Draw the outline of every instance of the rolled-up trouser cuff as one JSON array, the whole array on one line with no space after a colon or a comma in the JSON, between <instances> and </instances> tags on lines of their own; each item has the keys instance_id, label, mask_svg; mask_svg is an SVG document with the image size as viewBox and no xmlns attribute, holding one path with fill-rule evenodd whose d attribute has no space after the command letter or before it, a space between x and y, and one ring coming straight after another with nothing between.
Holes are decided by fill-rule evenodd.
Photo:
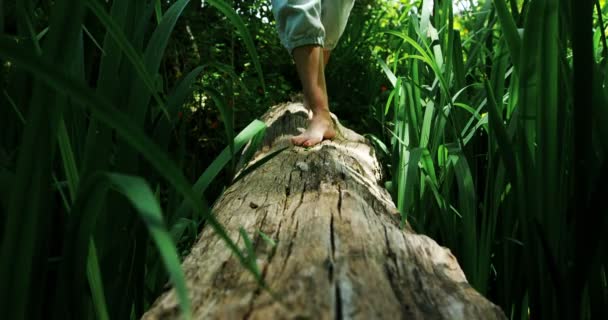
<instances>
[{"instance_id":1,"label":"rolled-up trouser cuff","mask_svg":"<svg viewBox=\"0 0 608 320\"><path fill-rule=\"evenodd\" d=\"M330 50L335 48L344 30L348 17L353 6L354 0L272 0L273 12L275 18L280 39L282 44L288 51L291 54L294 48L306 45L318 45Z\"/></svg>"},{"instance_id":2,"label":"rolled-up trouser cuff","mask_svg":"<svg viewBox=\"0 0 608 320\"><path fill-rule=\"evenodd\" d=\"M310 37L289 41L284 42L283 44L290 54L292 53L295 48L308 45L317 45L323 47L324 47L325 43L324 42L324 37L319 36L321 37Z\"/></svg>"}]
</instances>

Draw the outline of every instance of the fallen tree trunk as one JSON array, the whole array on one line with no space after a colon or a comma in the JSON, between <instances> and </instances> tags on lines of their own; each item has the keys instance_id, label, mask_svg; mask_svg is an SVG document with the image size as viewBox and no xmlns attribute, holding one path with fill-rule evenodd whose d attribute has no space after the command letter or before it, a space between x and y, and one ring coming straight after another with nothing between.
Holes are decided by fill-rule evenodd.
<instances>
[{"instance_id":1,"label":"fallen tree trunk","mask_svg":"<svg viewBox=\"0 0 608 320\"><path fill-rule=\"evenodd\" d=\"M243 244L238 231L242 226L252 238L263 277L276 296L258 287L252 275L242 267L226 246L210 228L205 229L183 264L193 307L194 319L224 319L245 318L260 319L309 318L313 319L344 318L373 319L506 319L502 311L471 288L453 255L427 236L415 234L409 227L399 229L399 215L388 193L380 186L381 168L374 154L374 150L363 137L339 125L339 136L333 141L326 141L312 148L289 147L230 186L214 206L214 212L231 237ZM290 146L289 138L305 125L306 112L301 103L287 103L270 109L263 119L269 126L263 146L253 158L252 163L281 148ZM177 318L178 308L175 292L171 290L161 296L142 318L147 319ZM258 230L276 240L276 247L261 238Z\"/></svg>"}]
</instances>

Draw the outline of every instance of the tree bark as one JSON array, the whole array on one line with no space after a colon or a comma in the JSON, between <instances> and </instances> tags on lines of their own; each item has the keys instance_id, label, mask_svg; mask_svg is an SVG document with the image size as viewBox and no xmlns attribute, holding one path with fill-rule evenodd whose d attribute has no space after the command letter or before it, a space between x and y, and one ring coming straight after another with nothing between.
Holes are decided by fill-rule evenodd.
<instances>
[{"instance_id":1,"label":"tree bark","mask_svg":"<svg viewBox=\"0 0 608 320\"><path fill-rule=\"evenodd\" d=\"M248 165L279 149L289 147L245 175L227 189L213 207L214 212L231 237L244 246L238 230L243 227L252 238L259 266L264 279L275 295L259 288L252 275L245 270L226 246L210 228L205 228L183 265L187 279L195 319L350 319L506 319L502 311L475 291L468 283L454 256L427 236L414 233L409 226L399 228L399 215L388 193L380 186L382 171L373 149L362 136L342 126L334 119L338 127L338 137L332 141L326 141L312 148L290 147L290 137L306 124L306 112L300 101L272 107L262 118L269 126L262 146ZM179 313L175 292L171 289L158 299L142 319L176 319ZM263 239L258 230L276 240L276 247Z\"/></svg>"}]
</instances>

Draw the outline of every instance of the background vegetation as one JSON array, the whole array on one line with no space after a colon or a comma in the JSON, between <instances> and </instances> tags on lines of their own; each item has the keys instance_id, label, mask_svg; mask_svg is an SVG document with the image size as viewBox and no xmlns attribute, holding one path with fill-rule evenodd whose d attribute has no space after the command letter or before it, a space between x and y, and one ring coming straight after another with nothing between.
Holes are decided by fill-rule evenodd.
<instances>
[{"instance_id":1,"label":"background vegetation","mask_svg":"<svg viewBox=\"0 0 608 320\"><path fill-rule=\"evenodd\" d=\"M179 261L202 228L212 228L224 237L245 268L259 276L251 251L246 233L241 244L232 242L208 210L234 175L239 148L265 128L256 118L270 106L287 100L300 89L291 59L278 42L268 0L158 1L0 0L0 127L0 308L7 319L65 318L138 319L170 279L178 289L185 314L189 309ZM386 185L406 222L454 251L471 285L504 309L510 319L605 319L608 315L606 211L603 199L608 193L608 111L606 17L605 1L543 0L414 1L358 0L344 35L327 69L331 108L349 126L367 135L377 148L387 171Z\"/></svg>"}]
</instances>

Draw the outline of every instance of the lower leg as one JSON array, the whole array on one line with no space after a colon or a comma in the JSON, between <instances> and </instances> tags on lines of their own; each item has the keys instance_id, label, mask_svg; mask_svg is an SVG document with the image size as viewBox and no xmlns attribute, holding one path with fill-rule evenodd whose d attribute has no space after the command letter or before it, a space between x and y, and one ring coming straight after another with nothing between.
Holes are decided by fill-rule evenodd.
<instances>
[{"instance_id":1,"label":"lower leg","mask_svg":"<svg viewBox=\"0 0 608 320\"><path fill-rule=\"evenodd\" d=\"M323 53L324 65L325 66L327 65L331 54L331 50L327 49L323 49Z\"/></svg>"},{"instance_id":2,"label":"lower leg","mask_svg":"<svg viewBox=\"0 0 608 320\"><path fill-rule=\"evenodd\" d=\"M293 143L297 145L310 146L320 143L324 139L330 139L335 136L335 132L333 128L333 123L330 116L324 72L324 67L329 55L324 59L324 51L321 47L309 45L296 48L292 51L298 73L303 89L305 104L312 111L313 116L306 131L292 139Z\"/></svg>"},{"instance_id":3,"label":"lower leg","mask_svg":"<svg viewBox=\"0 0 608 320\"><path fill-rule=\"evenodd\" d=\"M301 82L304 88L313 88L317 85L313 83L317 78L318 83L322 83L322 90L326 98L327 96L324 73L325 66L327 65L331 55L331 50L322 48L322 52L323 56L321 60L323 60L322 69L317 69L322 66L315 67L316 56L308 56L308 54L315 55L317 52L312 52L308 53L308 50L318 50L313 46L299 47L297 53L294 48L294 59L296 63L300 77ZM304 94L304 104L307 109L312 110L306 94ZM307 85L303 85L306 81Z\"/></svg>"},{"instance_id":4,"label":"lower leg","mask_svg":"<svg viewBox=\"0 0 608 320\"><path fill-rule=\"evenodd\" d=\"M321 63L324 59L322 55L323 51L319 46L308 45L295 48L293 51L293 56L296 66L297 71L303 90L304 98L306 107L311 110L320 109L327 109L328 105L326 91L324 73L324 64Z\"/></svg>"}]
</instances>

